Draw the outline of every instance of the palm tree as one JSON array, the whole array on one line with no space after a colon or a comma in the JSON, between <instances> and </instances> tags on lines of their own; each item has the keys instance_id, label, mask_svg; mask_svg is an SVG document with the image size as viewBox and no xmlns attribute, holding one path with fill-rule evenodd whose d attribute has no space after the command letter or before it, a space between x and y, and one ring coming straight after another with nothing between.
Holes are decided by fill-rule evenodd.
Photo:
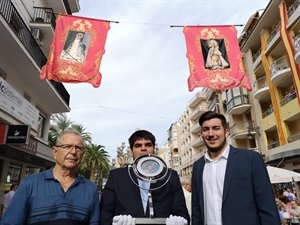
<instances>
[{"instance_id":1,"label":"palm tree","mask_svg":"<svg viewBox=\"0 0 300 225\"><path fill-rule=\"evenodd\" d=\"M50 119L51 124L50 125L49 134L48 136L49 144L51 147L55 145L57 137L59 136L59 134L69 129L70 127L73 123L74 122L67 118L66 114L62 113L58 114L53 114Z\"/></svg>"},{"instance_id":2,"label":"palm tree","mask_svg":"<svg viewBox=\"0 0 300 225\"><path fill-rule=\"evenodd\" d=\"M92 144L87 146L85 152L80 168L83 172L89 170L90 172L90 180L94 182L98 180L98 185L102 185L103 174L107 174L110 169L110 164L109 157L110 157L107 151L105 151L104 147L105 146Z\"/></svg>"},{"instance_id":3,"label":"palm tree","mask_svg":"<svg viewBox=\"0 0 300 225\"><path fill-rule=\"evenodd\" d=\"M88 132L86 132L86 128L82 127L84 126L80 124L76 124L70 119L69 119L65 113L59 113L61 114L56 114L52 115L50 120L51 122L48 138L49 144L51 147L55 145L57 137L59 136L59 134L65 131L69 130L73 130L80 134L84 140L85 144L87 144L91 143L91 134Z\"/></svg>"},{"instance_id":4,"label":"palm tree","mask_svg":"<svg viewBox=\"0 0 300 225\"><path fill-rule=\"evenodd\" d=\"M89 132L86 132L86 128L82 127L84 126L80 124L72 124L71 126L71 130L73 130L80 134L85 143L85 145L86 145L90 144L92 140L91 135Z\"/></svg>"}]
</instances>

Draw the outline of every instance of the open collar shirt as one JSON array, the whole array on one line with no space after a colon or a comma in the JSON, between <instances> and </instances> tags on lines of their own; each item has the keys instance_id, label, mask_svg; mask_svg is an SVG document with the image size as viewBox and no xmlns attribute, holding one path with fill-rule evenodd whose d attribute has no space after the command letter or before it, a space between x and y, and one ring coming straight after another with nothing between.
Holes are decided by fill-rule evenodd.
<instances>
[{"instance_id":1,"label":"open collar shirt","mask_svg":"<svg viewBox=\"0 0 300 225\"><path fill-rule=\"evenodd\" d=\"M225 174L227 163L229 152L229 145L227 145L224 151L220 157L216 160L212 160L207 152L204 157L205 163L203 174L203 185L204 205L204 209L205 225L222 225L222 202Z\"/></svg>"}]
</instances>

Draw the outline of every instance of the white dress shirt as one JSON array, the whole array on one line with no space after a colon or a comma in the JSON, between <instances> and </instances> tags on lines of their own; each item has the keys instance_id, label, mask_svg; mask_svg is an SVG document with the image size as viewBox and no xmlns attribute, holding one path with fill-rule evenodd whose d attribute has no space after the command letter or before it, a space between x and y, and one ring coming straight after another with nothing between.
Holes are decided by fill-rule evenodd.
<instances>
[{"instance_id":1,"label":"white dress shirt","mask_svg":"<svg viewBox=\"0 0 300 225\"><path fill-rule=\"evenodd\" d=\"M204 159L205 163L203 174L203 185L204 205L204 209L205 225L222 225L222 203L223 193L225 174L227 163L228 156L229 152L229 145L227 145L224 151L220 157L216 160L212 160L206 152Z\"/></svg>"},{"instance_id":2,"label":"white dress shirt","mask_svg":"<svg viewBox=\"0 0 300 225\"><path fill-rule=\"evenodd\" d=\"M145 181L138 179L139 186L140 188L140 192L143 205L144 213L146 213L146 208L148 204L148 195L150 187L150 181Z\"/></svg>"}]
</instances>

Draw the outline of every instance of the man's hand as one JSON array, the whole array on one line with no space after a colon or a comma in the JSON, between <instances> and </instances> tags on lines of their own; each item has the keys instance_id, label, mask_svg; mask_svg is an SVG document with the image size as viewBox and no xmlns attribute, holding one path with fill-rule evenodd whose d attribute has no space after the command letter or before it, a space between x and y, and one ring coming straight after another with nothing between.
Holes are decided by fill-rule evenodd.
<instances>
[{"instance_id":1,"label":"man's hand","mask_svg":"<svg viewBox=\"0 0 300 225\"><path fill-rule=\"evenodd\" d=\"M187 223L187 220L183 218L184 217L170 215L166 220L166 225L187 225L188 221Z\"/></svg>"},{"instance_id":2,"label":"man's hand","mask_svg":"<svg viewBox=\"0 0 300 225\"><path fill-rule=\"evenodd\" d=\"M129 215L119 215L114 217L113 216L113 221L112 225L135 225L135 219L131 217L133 216Z\"/></svg>"}]
</instances>

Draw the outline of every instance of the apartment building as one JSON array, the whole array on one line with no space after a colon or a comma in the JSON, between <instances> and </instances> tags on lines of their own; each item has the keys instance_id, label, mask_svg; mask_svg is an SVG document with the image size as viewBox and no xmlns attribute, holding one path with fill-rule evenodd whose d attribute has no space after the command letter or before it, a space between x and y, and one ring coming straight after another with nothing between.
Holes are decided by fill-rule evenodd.
<instances>
[{"instance_id":1,"label":"apartment building","mask_svg":"<svg viewBox=\"0 0 300 225\"><path fill-rule=\"evenodd\" d=\"M206 149L202 139L199 135L200 127L197 120L205 111L210 110L224 114L227 120L230 131L228 142L234 146L260 152L264 157L266 163L300 172L300 117L299 98L295 90L297 84L295 77L299 79L300 49L300 10L299 1L284 1L287 9L285 15L287 19L285 28L290 38L292 44L292 50L288 48L282 39L280 31L280 24L284 24L278 10L283 2L279 0L271 0L263 12L255 12L249 19L239 39L240 47L243 54L243 58L246 71L252 82L253 90L249 92L244 88L235 88L220 92L206 88L199 92L192 98L177 124L178 155L180 159L180 175L191 175L193 162L205 154ZM290 57L292 51L293 57Z\"/></svg>"},{"instance_id":2,"label":"apartment building","mask_svg":"<svg viewBox=\"0 0 300 225\"><path fill-rule=\"evenodd\" d=\"M72 14L79 11L79 0L37 0L33 1L21 0L16 1L10 0L0 0L0 47L0 196L8 189L12 183L18 183L27 175L38 172L55 164L48 143L48 134L50 123L50 116L55 113L69 112L70 95L62 84L54 81L42 80L39 77L42 66L46 64L49 51L49 47L53 37L55 28L55 20L58 13ZM13 132L9 138L9 132ZM17 135L23 132L22 136Z\"/></svg>"},{"instance_id":3,"label":"apartment building","mask_svg":"<svg viewBox=\"0 0 300 225\"><path fill-rule=\"evenodd\" d=\"M265 157L266 163L272 165L281 167L300 172L300 118L299 95L295 90L295 87L299 86L300 42L300 8L299 1L286 1L272 0L269 4L261 16L255 15L250 18L244 33L240 38L240 46L241 50L244 54L244 63L247 71L253 84L253 90L251 94L253 97L253 106L256 120L258 121L257 128L260 144L259 149Z\"/></svg>"}]
</instances>

